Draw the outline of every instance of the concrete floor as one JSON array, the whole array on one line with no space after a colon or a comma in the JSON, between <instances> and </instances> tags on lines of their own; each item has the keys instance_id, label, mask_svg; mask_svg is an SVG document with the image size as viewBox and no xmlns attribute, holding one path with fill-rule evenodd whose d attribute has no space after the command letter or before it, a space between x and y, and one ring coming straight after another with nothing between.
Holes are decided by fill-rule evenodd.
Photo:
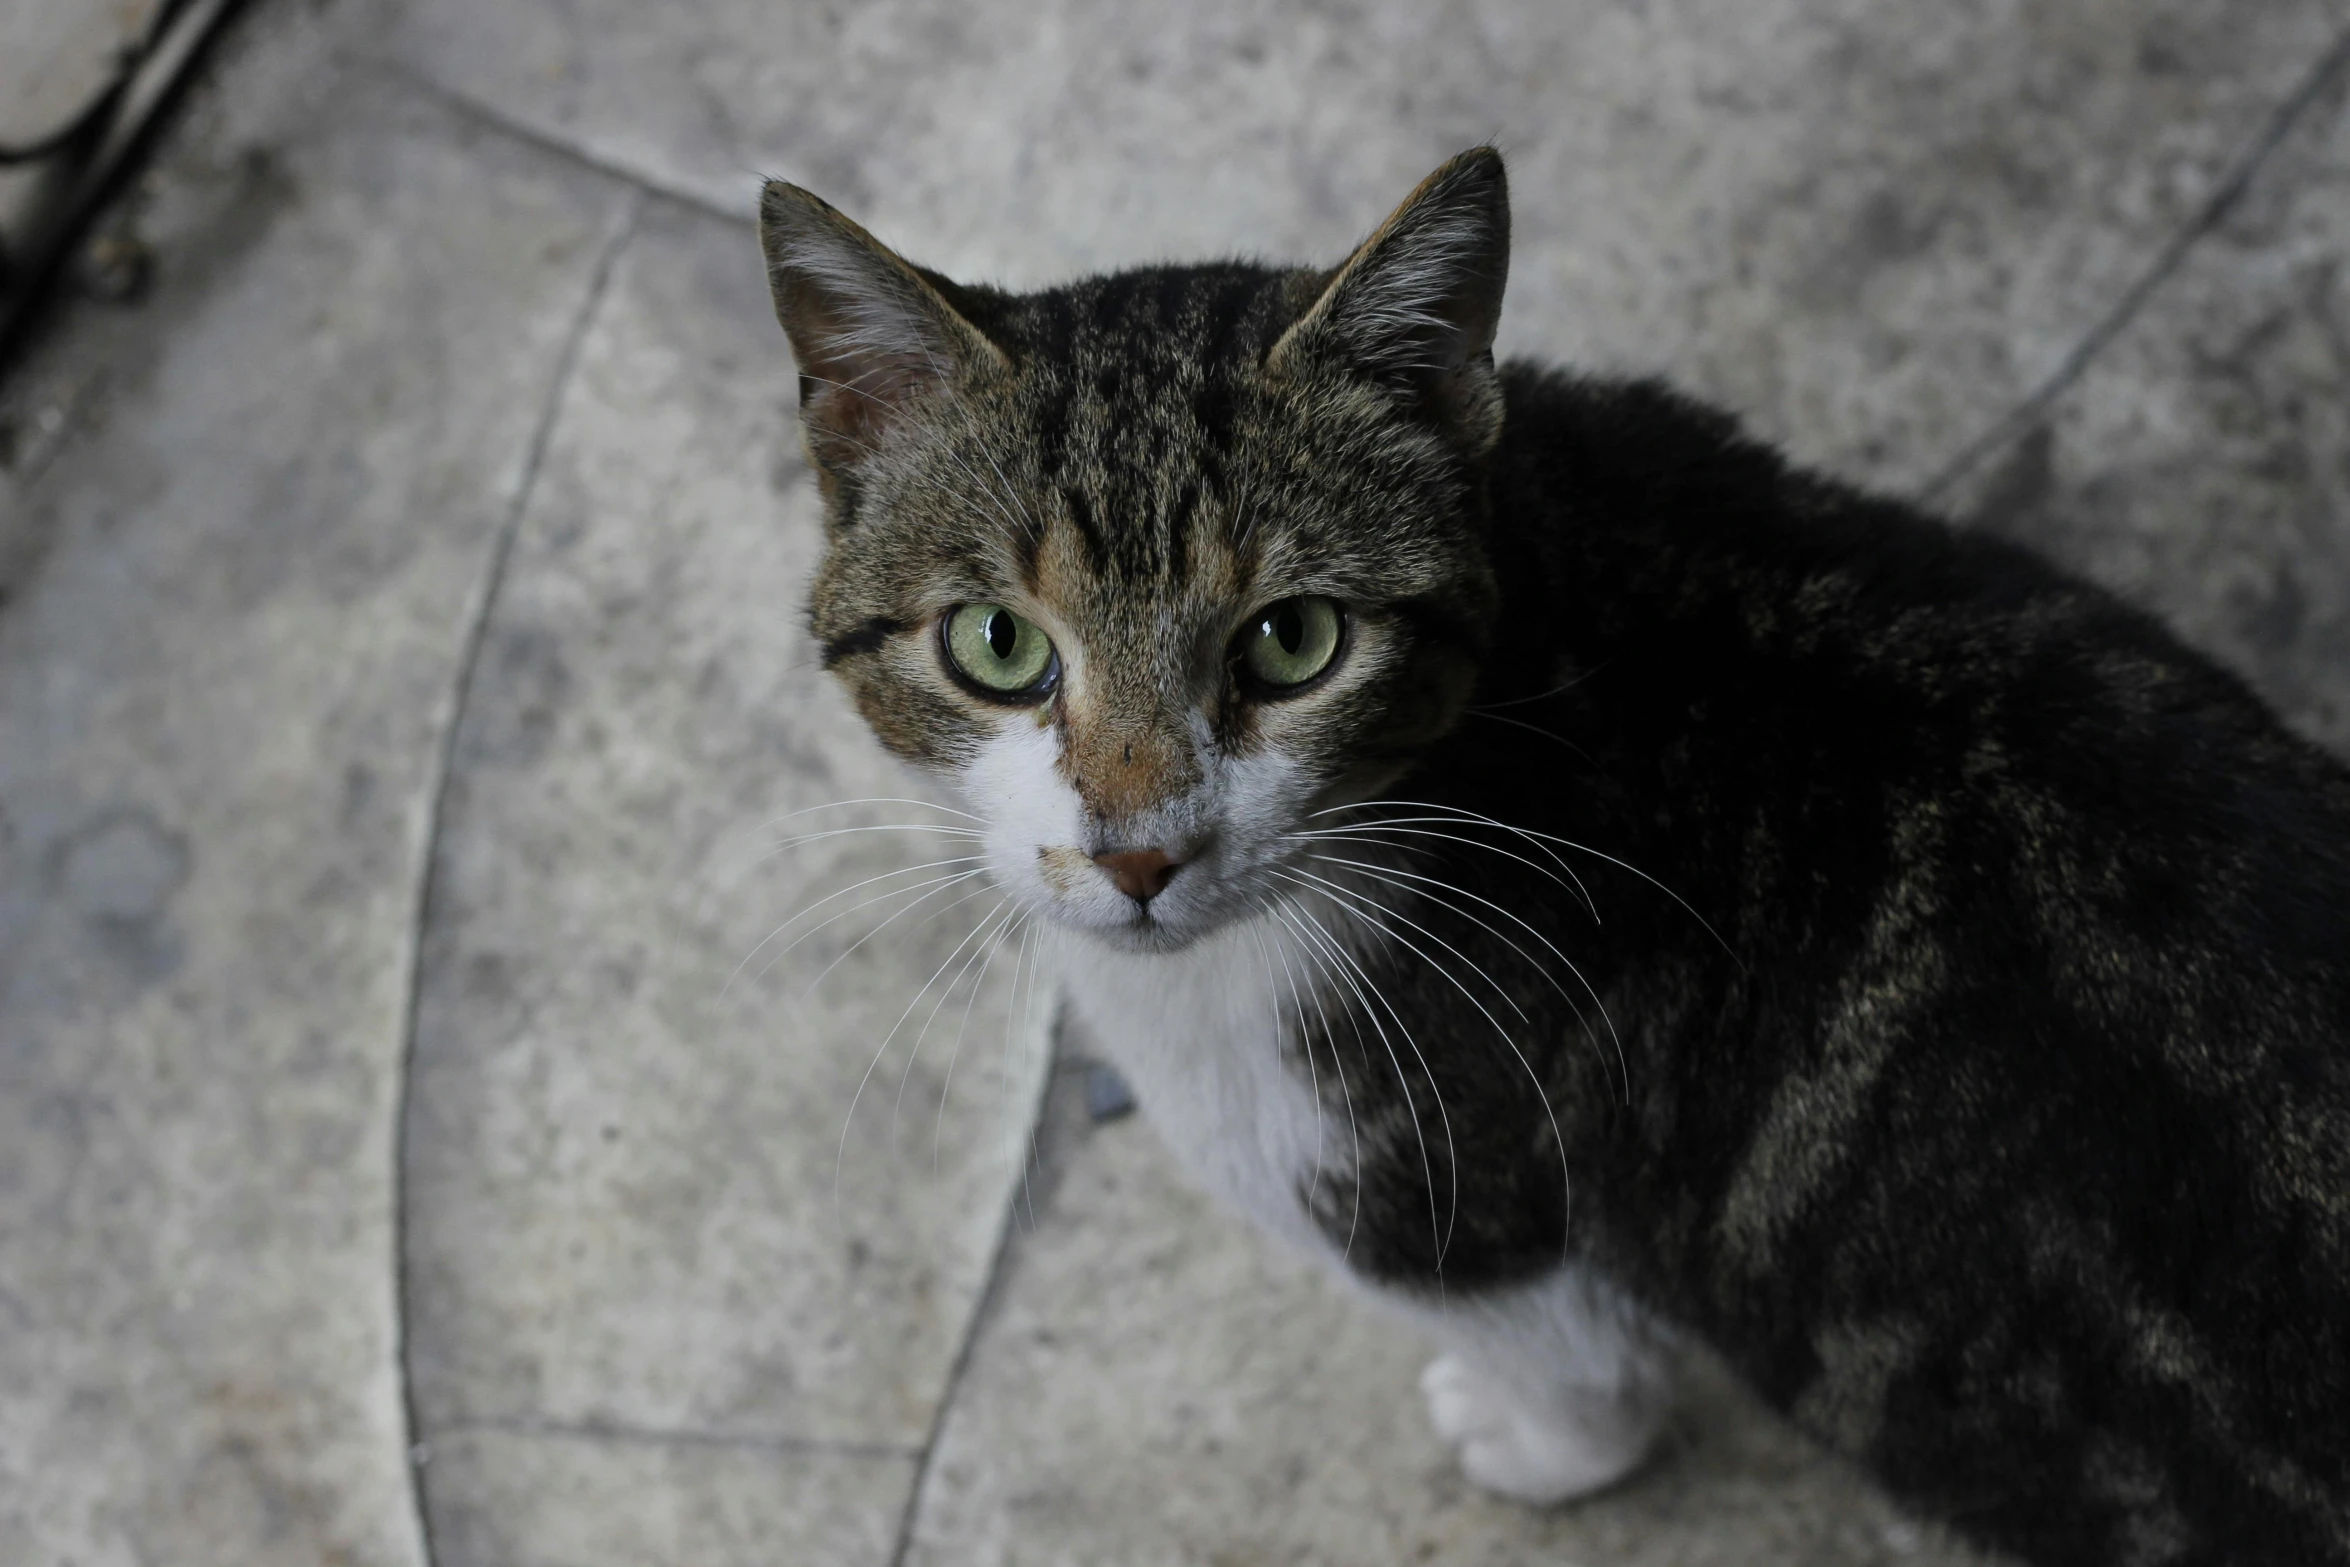
<instances>
[{"instance_id":1,"label":"concrete floor","mask_svg":"<svg viewBox=\"0 0 2350 1567\"><path fill-rule=\"evenodd\" d=\"M1512 155L1518 238L1505 347L1673 376L1813 460L2031 539L2172 618L2325 742L2350 751L2350 11L2338 0L1972 0L1897 9L1844 0L1133 5L735 0L259 0L226 39L147 176L105 222L153 249L156 285L134 304L70 301L0 386L0 1563L618 1567L652 1563L1858 1563L1962 1561L1712 1376L1701 1378L1663 1462L1610 1497L1540 1515L1467 1492L1422 1423L1415 1345L1185 1192L1140 1121L1088 1122L1073 1061L1050 1062L1051 987L1009 946L961 971L979 901L851 948L883 904L790 947L760 941L810 897L953 852L920 834L852 833L776 853L791 811L910 790L815 673L795 617L817 524L747 213L761 171L802 179L932 265L1014 283L1163 254L1335 256L1445 153L1492 136ZM942 963L961 981L915 1055L902 1032L859 1094L874 1047ZM813 820L877 826L924 813L872 804Z\"/></svg>"}]
</instances>

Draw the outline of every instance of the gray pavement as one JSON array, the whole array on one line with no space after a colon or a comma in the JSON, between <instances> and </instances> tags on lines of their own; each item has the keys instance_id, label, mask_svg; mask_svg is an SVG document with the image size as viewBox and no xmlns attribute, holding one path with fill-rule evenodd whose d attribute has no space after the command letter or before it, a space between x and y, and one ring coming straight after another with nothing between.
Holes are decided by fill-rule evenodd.
<instances>
[{"instance_id":1,"label":"gray pavement","mask_svg":"<svg viewBox=\"0 0 2350 1567\"><path fill-rule=\"evenodd\" d=\"M1144 257L1223 251L1333 257L1444 153L1491 135L1512 155L1518 238L1504 347L1673 376L1813 459L2038 542L2170 617L2326 742L2350 751L2350 153L2339 0L1886 8L1812 0L1458 5L753 4L750 0L257 0L117 214L155 250L157 285L137 304L72 303L0 385L0 1563L620 1567L620 1563L1958 1562L1718 1376L1700 1376L1664 1461L1610 1497L1539 1515L1468 1492L1422 1425L1410 1338L1188 1194L1141 1122L1087 1123L1071 1059L1048 1074L1051 987L960 883L860 947L889 902L761 943L811 898L957 853L955 838L891 829L780 845L809 828L945 821L918 803L802 813L836 800L916 797L815 672L796 615L817 525L747 215L760 172L801 178L928 263L1016 283ZM945 978L885 1052L873 1052L934 973Z\"/></svg>"}]
</instances>

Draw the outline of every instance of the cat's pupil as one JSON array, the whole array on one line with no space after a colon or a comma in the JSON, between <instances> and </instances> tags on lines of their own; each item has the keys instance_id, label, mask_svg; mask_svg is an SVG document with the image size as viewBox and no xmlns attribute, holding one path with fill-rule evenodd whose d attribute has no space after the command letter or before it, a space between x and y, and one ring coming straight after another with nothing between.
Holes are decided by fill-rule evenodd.
<instances>
[{"instance_id":1,"label":"cat's pupil","mask_svg":"<svg viewBox=\"0 0 2350 1567\"><path fill-rule=\"evenodd\" d=\"M1271 630L1285 652L1292 655L1298 652L1305 638L1304 617L1295 605L1282 605L1275 610L1271 620Z\"/></svg>"},{"instance_id":2,"label":"cat's pupil","mask_svg":"<svg viewBox=\"0 0 2350 1567\"><path fill-rule=\"evenodd\" d=\"M1009 659L1017 640L1017 627L1012 615L998 609L989 616L983 630L983 635L991 650L1000 661Z\"/></svg>"}]
</instances>

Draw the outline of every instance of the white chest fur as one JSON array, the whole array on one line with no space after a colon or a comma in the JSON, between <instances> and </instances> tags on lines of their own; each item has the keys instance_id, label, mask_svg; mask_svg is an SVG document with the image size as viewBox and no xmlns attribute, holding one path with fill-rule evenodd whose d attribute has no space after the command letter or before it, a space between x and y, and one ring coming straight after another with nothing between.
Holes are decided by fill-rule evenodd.
<instances>
[{"instance_id":1,"label":"white chest fur","mask_svg":"<svg viewBox=\"0 0 2350 1567\"><path fill-rule=\"evenodd\" d=\"M1247 922L1223 929L1176 954L1109 953L1086 943L1063 954L1067 991L1096 1048L1127 1077L1145 1114L1196 1182L1282 1239L1318 1250L1329 1245L1300 1201L1319 1162L1326 1181L1351 1164L1344 1121L1322 1112L1288 1037L1300 1003L1312 1007L1307 975L1281 964L1269 922Z\"/></svg>"},{"instance_id":2,"label":"white chest fur","mask_svg":"<svg viewBox=\"0 0 2350 1567\"><path fill-rule=\"evenodd\" d=\"M1127 1076L1146 1115L1197 1183L1283 1240L1338 1264L1339 1250L1310 1219L1301 1200L1319 1163L1326 1179L1350 1179L1353 1151L1345 1119L1324 1114L1293 1053L1286 1025L1315 1006L1294 958L1285 971L1270 928L1245 925L1219 932L1177 955L1107 953L1086 944L1064 952L1064 983L1093 1045ZM1501 1493L1546 1504L1615 1482L1648 1453L1672 1405L1672 1336L1583 1265L1568 1264L1536 1279L1462 1300L1374 1290L1372 1297L1449 1348L1422 1379L1435 1423L1473 1481Z\"/></svg>"}]
</instances>

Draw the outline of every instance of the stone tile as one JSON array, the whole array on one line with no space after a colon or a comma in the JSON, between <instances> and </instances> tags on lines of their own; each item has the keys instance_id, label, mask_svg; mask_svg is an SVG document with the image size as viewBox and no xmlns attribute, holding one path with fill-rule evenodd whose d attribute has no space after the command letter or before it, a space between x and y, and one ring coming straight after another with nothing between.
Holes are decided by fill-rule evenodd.
<instances>
[{"instance_id":1,"label":"stone tile","mask_svg":"<svg viewBox=\"0 0 2350 1567\"><path fill-rule=\"evenodd\" d=\"M998 896L976 881L850 911L802 945L762 940L814 899L864 879L959 855L966 840L923 832L855 831L777 852L793 831L954 818L912 806L818 807L910 788L817 666L799 616L821 526L790 418L794 385L749 228L655 201L619 261L579 360L487 631L455 758L428 925L407 1142L411 1346L422 1425L522 1419L915 1449L924 1441L988 1269L1034 1107L1043 1036L1010 995L1020 944L991 939ZM959 867L879 883L831 912ZM859 946L901 902L914 912Z\"/></svg>"},{"instance_id":2,"label":"stone tile","mask_svg":"<svg viewBox=\"0 0 2350 1567\"><path fill-rule=\"evenodd\" d=\"M2147 607L2247 677L2306 733L2350 756L2350 81L2316 104L2241 203L2028 437L1976 476L1971 509L1983 524L2039 544Z\"/></svg>"},{"instance_id":3,"label":"stone tile","mask_svg":"<svg viewBox=\"0 0 2350 1567\"><path fill-rule=\"evenodd\" d=\"M1591 366L1664 373L1743 413L1805 457L1894 486L1918 483L2047 373L2171 234L2343 21L2329 0L2228 7L2187 0L2117 7L2097 0L1889 8L1852 0L1668 0L1640 6L1495 0L1442 8L1388 0L1305 6L1234 0L1140 12L1070 0L883 0L850 8L700 0L647 8L624 0L401 0L375 48L504 115L729 209L747 211L757 171L803 179L918 257L953 272L1025 283L1147 258L1233 252L1333 259L1444 155L1491 136L1513 156L1517 239L1503 346Z\"/></svg>"},{"instance_id":4,"label":"stone tile","mask_svg":"<svg viewBox=\"0 0 2350 1567\"><path fill-rule=\"evenodd\" d=\"M1684 1567L1847 1567L1892 1562L1954 1567L1980 1559L1897 1515L1856 1477L1759 1409L1716 1368L1700 1366L1661 1460L1622 1488L1572 1507L1536 1512L1469 1489L1428 1427L1415 1379L1429 1351L1319 1266L1279 1251L1187 1189L1151 1130L1137 1118L1087 1128L1080 1070L1057 1070L1033 1217L1019 1229L920 1498L909 1567L1072 1567L1234 1563L1343 1567L1372 1562L1440 1562L1470 1567L1567 1562Z\"/></svg>"},{"instance_id":5,"label":"stone tile","mask_svg":"<svg viewBox=\"0 0 2350 1567\"><path fill-rule=\"evenodd\" d=\"M775 1567L786 1562L825 1567L886 1567L916 1461L908 1455L863 1455L592 1433L471 1429L445 1434L431 1446L433 1529L436 1567L642 1567L672 1563L703 1567Z\"/></svg>"},{"instance_id":6,"label":"stone tile","mask_svg":"<svg viewBox=\"0 0 2350 1567\"><path fill-rule=\"evenodd\" d=\"M702 202L747 213L756 170L805 178L928 261L1018 283L1165 253L1333 255L1444 152L1495 134L1515 160L1519 234L1509 342L1596 365L1663 370L1845 472L1914 483L2057 363L2342 23L2335 5L1976 1L1897 14L1849 0L1582 5L992 6L403 0L333 24L386 71L339 71L300 6L265 7L129 208L162 256L163 286L142 311L81 314L0 391L0 1561L414 1562L395 1354L390 1124L429 801L456 668L547 387L622 207L611 184L416 102L406 76ZM749 230L644 205L582 348L474 673L435 873L409 1124L407 1286L429 1509L443 1563L885 1559L1011 1192L1025 1233L930 1471L917 1561L1955 1561L1715 1378L1700 1385L1669 1461L1612 1498L1537 1516L1468 1493L1426 1431L1413 1384L1421 1349L1182 1190L1138 1122L1060 1139L1059 1165L1025 1189L1018 1161L1042 1057L1008 947L942 1006L920 1057L872 1050L992 896L849 951L878 903L766 967L759 939L808 897L954 850L954 841L861 832L762 860L788 811L907 788L809 664L796 616L816 529ZM2336 100L2026 444L1975 479L1969 509L2050 544L2244 667L2311 732L2350 747L2341 111ZM860 826L930 813L877 804L836 818Z\"/></svg>"},{"instance_id":7,"label":"stone tile","mask_svg":"<svg viewBox=\"0 0 2350 1567\"><path fill-rule=\"evenodd\" d=\"M142 310L62 321L13 386L50 410L0 481L11 594L0 610L0 1562L402 1564L420 1560L405 1463L393 1283L393 1126L428 803L462 647L535 416L617 206L613 187L536 152L478 142L448 119L334 70L303 6L259 10L171 139L141 200L161 279Z\"/></svg>"}]
</instances>

